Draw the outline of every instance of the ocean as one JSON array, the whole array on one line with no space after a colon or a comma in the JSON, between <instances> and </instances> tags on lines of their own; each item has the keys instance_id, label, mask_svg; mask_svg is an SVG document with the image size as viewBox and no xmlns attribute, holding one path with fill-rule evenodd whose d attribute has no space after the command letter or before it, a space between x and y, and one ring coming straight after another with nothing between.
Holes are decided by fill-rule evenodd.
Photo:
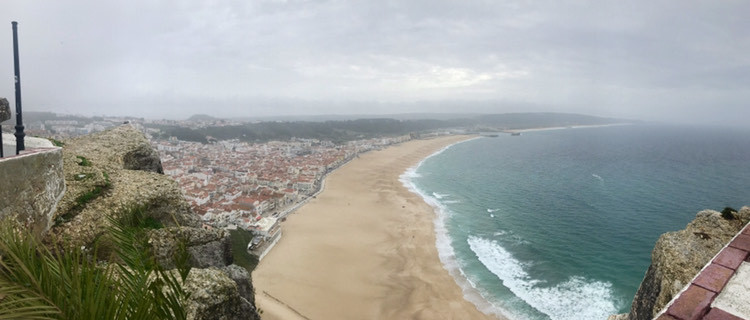
<instances>
[{"instance_id":1,"label":"ocean","mask_svg":"<svg viewBox=\"0 0 750 320\"><path fill-rule=\"evenodd\" d=\"M512 319L604 319L611 314L628 312L633 297L650 263L650 255L656 240L662 233L682 229L702 209L720 210L728 206L738 209L744 205L750 205L750 130L644 124L619 126L564 129L526 132L519 136L480 137L453 145L429 157L401 176L401 181L435 208L436 216L437 247L442 261L464 291L464 295L482 310L498 312Z\"/></svg>"}]
</instances>

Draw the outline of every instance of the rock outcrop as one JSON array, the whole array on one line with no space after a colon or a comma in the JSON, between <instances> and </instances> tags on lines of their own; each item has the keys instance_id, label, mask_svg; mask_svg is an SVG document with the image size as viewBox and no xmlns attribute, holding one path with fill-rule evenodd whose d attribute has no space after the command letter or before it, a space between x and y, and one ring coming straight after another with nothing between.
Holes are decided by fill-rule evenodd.
<instances>
[{"instance_id":1,"label":"rock outcrop","mask_svg":"<svg viewBox=\"0 0 750 320\"><path fill-rule=\"evenodd\" d=\"M145 208L150 216L166 226L174 226L199 227L201 224L197 216L192 213L177 184L173 179L158 173L161 169L161 164L150 144L143 134L131 125L124 125L107 131L64 141L63 152L63 165L67 191L58 205L55 218L56 227L51 230L50 241L65 241L73 244L89 245L109 227L108 217L135 207Z\"/></svg>"},{"instance_id":2,"label":"rock outcrop","mask_svg":"<svg viewBox=\"0 0 750 320\"><path fill-rule=\"evenodd\" d=\"M739 212L725 217L719 212L711 210L705 210L698 213L693 221L683 230L665 233L658 239L652 252L652 262L634 298L630 312L626 318L632 320L643 320L652 319L684 286L688 284L701 269L735 236L750 219L750 207L743 207ZM618 315L609 319L625 319L624 315Z\"/></svg>"},{"instance_id":3,"label":"rock outcrop","mask_svg":"<svg viewBox=\"0 0 750 320\"><path fill-rule=\"evenodd\" d=\"M46 243L89 246L109 229L111 217L115 219L133 209L143 210L146 215L166 227L149 231L149 243L158 263L167 269L175 268L178 249L187 253L187 263L192 267L183 285L190 296L185 305L189 320L220 319L260 319L254 304L254 293L249 273L243 268L232 264L233 260L228 232L221 230L205 230L197 216L192 213L176 182L162 173L161 161L143 134L131 125L124 125L108 131L64 141L63 152L64 177L67 185L67 191L58 205L55 217L55 225L46 236Z\"/></svg>"},{"instance_id":4,"label":"rock outcrop","mask_svg":"<svg viewBox=\"0 0 750 320\"><path fill-rule=\"evenodd\" d=\"M228 232L222 229L217 229L207 230L199 228L175 227L155 230L151 231L149 235L149 241L158 263L167 269L176 268L175 257L178 252L180 244L183 244L189 255L189 263L192 267L199 268L215 267L220 268L232 264L233 260L231 249L231 244Z\"/></svg>"},{"instance_id":5,"label":"rock outcrop","mask_svg":"<svg viewBox=\"0 0 750 320\"><path fill-rule=\"evenodd\" d=\"M10 119L11 117L11 113L8 100L5 98L0 98L0 123Z\"/></svg>"},{"instance_id":6,"label":"rock outcrop","mask_svg":"<svg viewBox=\"0 0 750 320\"><path fill-rule=\"evenodd\" d=\"M183 227L166 228L149 231L149 242L159 264L166 269L175 268L177 264L176 259L179 255L179 250L186 250L188 257L187 262L192 268L185 283L185 289L192 294L187 304L188 319L260 319L255 308L254 290L251 281L250 273L244 268L233 264L233 259L229 233L222 229L207 229Z\"/></svg>"},{"instance_id":7,"label":"rock outcrop","mask_svg":"<svg viewBox=\"0 0 750 320\"><path fill-rule=\"evenodd\" d=\"M206 269L193 269L188 276L183 287L190 295L186 305L187 319L198 319L237 320L243 319L258 320L260 319L252 303L242 296L236 282L228 276L224 271L213 268Z\"/></svg>"},{"instance_id":8,"label":"rock outcrop","mask_svg":"<svg viewBox=\"0 0 750 320\"><path fill-rule=\"evenodd\" d=\"M251 277L249 272L244 268L233 264L225 267L221 268L222 272L235 282L237 286L239 295L243 298L247 300L251 305L255 306L255 297L254 288L251 281Z\"/></svg>"},{"instance_id":9,"label":"rock outcrop","mask_svg":"<svg viewBox=\"0 0 750 320\"><path fill-rule=\"evenodd\" d=\"M130 150L123 155L123 168L131 170L138 170L149 171L163 174L163 168L157 152L147 144L138 144L134 149Z\"/></svg>"}]
</instances>

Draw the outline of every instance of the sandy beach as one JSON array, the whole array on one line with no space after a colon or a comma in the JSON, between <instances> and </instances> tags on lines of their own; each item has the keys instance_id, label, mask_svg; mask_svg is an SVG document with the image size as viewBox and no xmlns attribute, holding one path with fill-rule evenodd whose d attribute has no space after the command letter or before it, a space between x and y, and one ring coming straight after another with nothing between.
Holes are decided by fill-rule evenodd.
<instances>
[{"instance_id":1,"label":"sandy beach","mask_svg":"<svg viewBox=\"0 0 750 320\"><path fill-rule=\"evenodd\" d=\"M264 319L496 319L496 315L486 315L464 298L461 289L440 262L435 244L434 210L418 196L407 190L398 179L403 172L431 154L450 144L470 138L466 136L451 136L427 140L415 140L379 151L371 151L345 165L327 178L325 190L317 197L288 217L283 224L283 238L263 260L253 274L257 302Z\"/></svg>"}]
</instances>

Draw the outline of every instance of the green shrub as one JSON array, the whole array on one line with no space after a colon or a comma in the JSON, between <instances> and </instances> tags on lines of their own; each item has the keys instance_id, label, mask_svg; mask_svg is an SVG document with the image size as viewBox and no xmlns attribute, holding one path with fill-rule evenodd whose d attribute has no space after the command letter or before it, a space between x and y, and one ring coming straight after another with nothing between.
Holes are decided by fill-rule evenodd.
<instances>
[{"instance_id":1,"label":"green shrub","mask_svg":"<svg viewBox=\"0 0 750 320\"><path fill-rule=\"evenodd\" d=\"M252 240L254 236L252 232L239 228L235 230L230 230L230 240L234 260L234 264L244 267L251 274L259 262L258 256L254 255L247 251L247 246Z\"/></svg>"},{"instance_id":2,"label":"green shrub","mask_svg":"<svg viewBox=\"0 0 750 320\"><path fill-rule=\"evenodd\" d=\"M721 212L721 214L723 218L728 220L732 220L736 219L735 213L736 214L737 212L738 211L730 207L725 207Z\"/></svg>"}]
</instances>

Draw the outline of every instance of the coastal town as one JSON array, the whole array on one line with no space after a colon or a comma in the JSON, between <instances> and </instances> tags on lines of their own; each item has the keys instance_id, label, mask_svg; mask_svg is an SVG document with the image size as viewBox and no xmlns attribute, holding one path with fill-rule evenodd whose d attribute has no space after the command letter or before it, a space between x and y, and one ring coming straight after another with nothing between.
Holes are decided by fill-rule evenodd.
<instances>
[{"instance_id":1,"label":"coastal town","mask_svg":"<svg viewBox=\"0 0 750 320\"><path fill-rule=\"evenodd\" d=\"M362 153L383 148L419 137L432 136L450 133L446 131L428 133L387 136L334 143L326 140L297 137L284 141L248 142L237 139L221 140L207 136L205 142L187 141L166 134L159 126L179 127L193 130L208 127L239 126L243 121L220 119L156 120L128 117L58 117L49 114L28 122L28 132L32 135L49 137L56 141L106 130L125 123L132 125L144 133L161 159L164 173L178 182L184 196L195 214L199 215L207 228L241 229L252 232L255 236L247 246L251 253L262 258L282 236L280 223L291 213L321 192L324 186L324 178L333 171Z\"/></svg>"},{"instance_id":2,"label":"coastal town","mask_svg":"<svg viewBox=\"0 0 750 320\"><path fill-rule=\"evenodd\" d=\"M219 141L207 144L183 141L172 138L168 140L152 140L155 149L159 152L165 173L176 180L194 211L208 226L231 229L240 228L251 231L258 236L248 247L261 258L281 237L280 222L290 213L322 190L325 176L361 153L409 140L410 136L393 137L355 141L340 145L314 139L293 139L289 141L273 141L266 143L252 144L237 140Z\"/></svg>"}]
</instances>

